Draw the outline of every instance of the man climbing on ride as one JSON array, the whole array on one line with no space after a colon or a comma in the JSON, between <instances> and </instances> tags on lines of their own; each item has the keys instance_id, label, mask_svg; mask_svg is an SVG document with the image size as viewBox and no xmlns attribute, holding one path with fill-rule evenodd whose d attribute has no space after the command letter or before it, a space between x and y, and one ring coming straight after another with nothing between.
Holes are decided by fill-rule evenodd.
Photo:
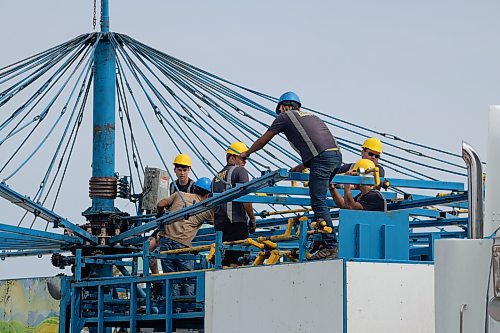
<instances>
[{"instance_id":1,"label":"man climbing on ride","mask_svg":"<svg viewBox=\"0 0 500 333\"><path fill-rule=\"evenodd\" d=\"M295 92L287 92L280 96L276 109L278 115L266 132L245 152L240 155L241 158L248 158L252 153L261 149L277 134L284 133L293 148L300 154L302 163L290 171L302 172L306 167L310 168L309 183L309 193L315 221L326 221L328 226L333 227L329 210L326 204L326 196L330 182L342 163L342 156L335 138L325 123L317 116L309 112L301 111L301 101ZM312 260L319 259L333 258L336 253L337 242L335 234L323 234L322 248L313 255Z\"/></svg>"},{"instance_id":2,"label":"man climbing on ride","mask_svg":"<svg viewBox=\"0 0 500 333\"><path fill-rule=\"evenodd\" d=\"M174 186L174 182L170 182L170 194L176 193L178 188L180 192L193 193L193 188L194 182L189 176L190 171L191 167L191 158L186 154L183 153L176 156L173 162L174 167L174 171L176 175L177 179Z\"/></svg>"},{"instance_id":3,"label":"man climbing on ride","mask_svg":"<svg viewBox=\"0 0 500 333\"><path fill-rule=\"evenodd\" d=\"M207 210L172 223L166 224L162 230L158 232L160 247L160 251L164 251L192 247L192 241L196 235L199 229L205 222L213 224L214 215L212 210ZM193 186L193 193L182 193L182 199L178 192L168 197L161 200L157 203L157 215L161 216L165 211L174 212L202 201L208 198L211 192L211 179L203 177L195 182ZM185 271L193 270L194 263L192 260L174 259L161 259L163 273ZM189 284L181 284L179 289L173 295L194 295L193 285ZM154 275L159 273L156 260L152 260L150 264L151 270ZM155 251L151 246L150 242L150 251Z\"/></svg>"},{"instance_id":4,"label":"man climbing on ride","mask_svg":"<svg viewBox=\"0 0 500 333\"><path fill-rule=\"evenodd\" d=\"M329 188L333 199L337 207L344 209L375 211L386 211L386 203L385 199L375 185L355 185L345 184L344 189L344 196L342 197L334 184L332 183ZM356 175L361 171L363 173L367 171L372 172L376 172L376 166L372 160L366 159L359 159L354 165L352 169L347 172L347 174ZM361 192L353 198L351 190L352 187Z\"/></svg>"},{"instance_id":5,"label":"man climbing on ride","mask_svg":"<svg viewBox=\"0 0 500 333\"><path fill-rule=\"evenodd\" d=\"M383 143L377 138L373 137L365 140L362 146L361 153L361 158L371 160L379 169L380 177L385 177L385 171L383 167L379 163L379 159L382 153L383 149ZM338 173L345 173L351 170L355 163L346 163L341 166Z\"/></svg>"},{"instance_id":6,"label":"man climbing on ride","mask_svg":"<svg viewBox=\"0 0 500 333\"><path fill-rule=\"evenodd\" d=\"M249 233L253 233L256 228L256 223L252 203L229 202L215 207L214 226L215 230L223 232L223 241L235 241L248 238ZM226 151L226 166L217 174L213 180L212 187L214 193L221 193L232 188L239 183L245 183L249 181L249 176L247 171L244 167L246 163L246 158L239 155L249 150L243 142L233 142ZM225 266L235 267L239 265L238 258L244 256L248 252L240 251L226 250L223 258L222 265Z\"/></svg>"}]
</instances>

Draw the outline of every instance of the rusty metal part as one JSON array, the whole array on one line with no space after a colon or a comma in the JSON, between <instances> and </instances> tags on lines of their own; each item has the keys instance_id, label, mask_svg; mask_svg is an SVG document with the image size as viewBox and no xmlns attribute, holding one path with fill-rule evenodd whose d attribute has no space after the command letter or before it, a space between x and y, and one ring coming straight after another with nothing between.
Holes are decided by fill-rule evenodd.
<instances>
[{"instance_id":1,"label":"rusty metal part","mask_svg":"<svg viewBox=\"0 0 500 333\"><path fill-rule=\"evenodd\" d=\"M92 198L115 199L117 195L117 179L114 177L92 177L89 181L89 197Z\"/></svg>"}]
</instances>

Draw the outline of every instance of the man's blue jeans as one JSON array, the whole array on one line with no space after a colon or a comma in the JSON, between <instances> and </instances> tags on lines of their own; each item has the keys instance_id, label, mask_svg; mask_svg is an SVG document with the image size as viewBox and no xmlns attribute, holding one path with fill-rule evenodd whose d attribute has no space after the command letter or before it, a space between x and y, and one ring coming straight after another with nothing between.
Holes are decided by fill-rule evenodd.
<instances>
[{"instance_id":1,"label":"man's blue jeans","mask_svg":"<svg viewBox=\"0 0 500 333\"><path fill-rule=\"evenodd\" d=\"M161 262L163 273L186 271L190 271L194 269L194 263L192 260L172 259L161 259ZM194 283L186 283L187 281L182 283L178 283L174 284L173 289L173 296L180 296L195 295ZM167 237L160 237L160 251L175 250L173 249L185 248L186 246ZM184 280L190 280L189 278Z\"/></svg>"},{"instance_id":2,"label":"man's blue jeans","mask_svg":"<svg viewBox=\"0 0 500 333\"><path fill-rule=\"evenodd\" d=\"M310 161L309 190L311 206L314 212L314 220L316 221L320 218L324 219L329 227L333 227L329 209L326 204L327 192L331 181L340 167L342 162L342 156L340 151L323 151ZM336 237L334 233L330 234L322 234L325 246L330 248L335 246L336 241Z\"/></svg>"}]
</instances>

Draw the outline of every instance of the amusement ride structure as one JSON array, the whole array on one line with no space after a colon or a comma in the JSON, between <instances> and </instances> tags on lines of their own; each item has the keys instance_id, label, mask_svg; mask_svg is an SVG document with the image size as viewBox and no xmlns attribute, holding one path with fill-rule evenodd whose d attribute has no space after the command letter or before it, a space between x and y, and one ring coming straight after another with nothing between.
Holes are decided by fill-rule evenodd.
<instances>
[{"instance_id":1,"label":"amusement ride structure","mask_svg":"<svg viewBox=\"0 0 500 333\"><path fill-rule=\"evenodd\" d=\"M340 119L328 113L305 108L321 117L335 134L346 159L356 160L361 140L374 136L383 138L384 154L381 164L392 177L382 179L388 212L367 212L338 210L330 198L331 215L337 222L334 230L321 230L312 226L307 184L308 174L287 171L301 162L283 137L276 137L264 150L252 155L247 168L253 177L251 181L176 212L158 218L145 202L158 186L147 175L148 164L145 152L152 152L169 179L173 179L171 160L177 153L188 153L196 162L192 170L195 177L212 177L225 165L224 152L232 141L254 142L273 120L276 98L224 79L155 49L123 34L110 32L109 0L102 0L100 31L83 35L0 69L0 178L0 196L24 211L17 225L0 224L0 255L3 260L23 256L51 255L53 265L62 268L71 266L73 274L61 278L60 332L80 332L84 326L101 333L112 327L130 328L131 333L147 326L169 332L180 327L220 332L213 307L215 294L208 292L208 274L252 274L252 269L307 264L309 245L316 235L326 232L337 232L339 237L339 270L347 271L347 262L415 264L424 267L434 260L434 240L445 238L476 238L483 233L481 226L467 224L474 214L482 213L482 205L469 206L472 198L482 201L482 184L476 184L476 194L466 190L464 183L472 164L481 169L481 163L471 147L464 143L464 164L462 156ZM258 229L248 240L224 244L212 227L201 228L190 250L149 253L148 236L157 228L230 201L255 203ZM86 222L71 221L58 214L58 199L76 190L71 183L71 168L85 144L77 140L84 123L89 121L92 111L92 175L89 181L90 207L81 213ZM197 270L172 274L150 275L149 260L166 257L195 260ZM223 269L221 260L227 248L252 251L244 268ZM338 306L340 319L331 331L348 331L349 308L345 299L351 294L343 282ZM375 177L337 175L333 181L338 184L373 184ZM195 283L197 291L193 297L175 296L172 291L179 281ZM42 171L40 182L22 190L17 187L32 170ZM161 295L152 295L153 284L162 287ZM463 181L445 181L448 176Z\"/></svg>"}]
</instances>

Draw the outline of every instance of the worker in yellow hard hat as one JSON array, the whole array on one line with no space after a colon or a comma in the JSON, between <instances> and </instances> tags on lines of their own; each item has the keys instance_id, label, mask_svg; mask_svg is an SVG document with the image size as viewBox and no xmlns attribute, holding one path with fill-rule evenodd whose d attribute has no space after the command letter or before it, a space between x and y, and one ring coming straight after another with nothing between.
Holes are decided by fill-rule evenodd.
<instances>
[{"instance_id":1,"label":"worker in yellow hard hat","mask_svg":"<svg viewBox=\"0 0 500 333\"><path fill-rule=\"evenodd\" d=\"M361 158L371 160L379 169L379 173L380 177L385 177L385 171L383 167L379 164L379 160L381 156L383 149L383 145L379 138L372 137L367 139L366 139L362 145L361 154ZM352 169L355 163L346 163L341 166L338 173L345 173Z\"/></svg>"},{"instance_id":2,"label":"worker in yellow hard hat","mask_svg":"<svg viewBox=\"0 0 500 333\"><path fill-rule=\"evenodd\" d=\"M178 191L188 193L193 193L194 187L193 188L194 182L189 176L190 171L191 167L191 159L188 154L181 153L175 157L174 162L173 160L174 169L177 179L174 186L174 182L170 182L170 195Z\"/></svg>"},{"instance_id":3,"label":"worker in yellow hard hat","mask_svg":"<svg viewBox=\"0 0 500 333\"><path fill-rule=\"evenodd\" d=\"M256 228L256 222L252 204L250 203L228 202L215 207L214 226L215 230L223 232L223 241L235 241L248 238L249 233L253 233ZM239 155L245 152L249 149L243 142L233 142L226 151L226 165L216 176L213 180L212 185L214 193L221 193L232 188L234 184L245 183L249 181L248 171L244 168L247 159ZM226 250L224 256L222 263L223 266L230 266L234 267L239 265L238 258L243 256L248 253L244 251L238 251Z\"/></svg>"},{"instance_id":4,"label":"worker in yellow hard hat","mask_svg":"<svg viewBox=\"0 0 500 333\"><path fill-rule=\"evenodd\" d=\"M194 193L194 186L195 182L189 177L191 166L191 158L186 154L182 153L177 155L173 161L174 169L177 179L171 182L169 188L170 197L177 192ZM150 247L150 251L152 251L159 246L158 229L149 238Z\"/></svg>"},{"instance_id":5,"label":"worker in yellow hard hat","mask_svg":"<svg viewBox=\"0 0 500 333\"><path fill-rule=\"evenodd\" d=\"M333 183L331 183L329 188L333 199L337 207L346 209L375 211L386 211L386 203L385 199L375 185L363 185L357 184L353 186L349 184L344 184L344 194L343 198ZM360 159L354 164L352 168L347 174L354 175L370 176L378 178L377 174L378 170L373 161L368 159ZM361 192L354 197L352 195L352 187L355 189Z\"/></svg>"}]
</instances>

